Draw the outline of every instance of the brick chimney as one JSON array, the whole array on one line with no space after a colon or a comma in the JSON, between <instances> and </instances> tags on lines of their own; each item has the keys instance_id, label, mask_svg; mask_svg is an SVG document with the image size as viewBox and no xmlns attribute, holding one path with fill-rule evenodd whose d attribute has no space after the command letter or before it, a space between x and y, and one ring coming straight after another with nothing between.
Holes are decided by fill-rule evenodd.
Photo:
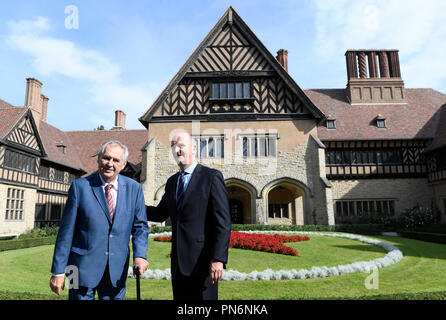
<instances>
[{"instance_id":1,"label":"brick chimney","mask_svg":"<svg viewBox=\"0 0 446 320\"><path fill-rule=\"evenodd\" d=\"M347 96L351 104L369 104L392 103L405 103L404 83L401 77L398 50L348 50L345 54L346 58L348 82L347 87Z\"/></svg>"},{"instance_id":2,"label":"brick chimney","mask_svg":"<svg viewBox=\"0 0 446 320\"><path fill-rule=\"evenodd\" d=\"M115 113L115 126L110 130L125 130L126 114L121 110L116 110Z\"/></svg>"},{"instance_id":3,"label":"brick chimney","mask_svg":"<svg viewBox=\"0 0 446 320\"><path fill-rule=\"evenodd\" d=\"M32 78L26 78L27 82L25 96L25 107L29 107L32 111L34 119L36 123L38 127L42 116L42 101L41 94L42 84L39 80Z\"/></svg>"},{"instance_id":4,"label":"brick chimney","mask_svg":"<svg viewBox=\"0 0 446 320\"><path fill-rule=\"evenodd\" d=\"M288 51L284 49L280 49L277 53L276 59L278 60L278 61L287 72L288 72Z\"/></svg>"},{"instance_id":5,"label":"brick chimney","mask_svg":"<svg viewBox=\"0 0 446 320\"><path fill-rule=\"evenodd\" d=\"M41 95L41 111L42 109L41 116L41 121L47 121L47 111L49 98L42 94Z\"/></svg>"}]
</instances>

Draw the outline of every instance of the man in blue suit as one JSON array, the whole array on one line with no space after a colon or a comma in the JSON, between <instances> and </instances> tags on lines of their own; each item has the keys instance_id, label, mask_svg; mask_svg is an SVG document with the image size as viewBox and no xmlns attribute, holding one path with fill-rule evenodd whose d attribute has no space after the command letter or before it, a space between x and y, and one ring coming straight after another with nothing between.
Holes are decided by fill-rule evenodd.
<instances>
[{"instance_id":1,"label":"man in blue suit","mask_svg":"<svg viewBox=\"0 0 446 320\"><path fill-rule=\"evenodd\" d=\"M132 265L137 266L141 275L148 267L146 255L149 231L147 223L145 204L141 184L118 173L125 167L128 154L128 148L117 140L104 143L98 157L98 172L84 178L75 180L71 185L55 246L51 273L50 287L52 291L59 295L64 288L64 276L67 265L77 273L73 277L77 277L79 286L69 290L69 300L93 300L97 291L99 299L110 300L125 300L125 289L129 260L129 244L131 235L134 261Z\"/></svg>"}]
</instances>

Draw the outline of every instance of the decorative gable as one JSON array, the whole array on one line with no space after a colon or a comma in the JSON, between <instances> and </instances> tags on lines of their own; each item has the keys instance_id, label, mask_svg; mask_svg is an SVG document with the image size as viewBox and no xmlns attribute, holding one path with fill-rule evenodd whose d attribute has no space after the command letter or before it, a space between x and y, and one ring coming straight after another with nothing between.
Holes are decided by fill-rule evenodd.
<instances>
[{"instance_id":1,"label":"decorative gable","mask_svg":"<svg viewBox=\"0 0 446 320\"><path fill-rule=\"evenodd\" d=\"M238 15L230 6L220 19L149 109L139 120L147 127L148 122L188 120L215 121L226 121L266 119L320 119L326 117L311 101L289 75L282 65L277 61Z\"/></svg>"},{"instance_id":2,"label":"decorative gable","mask_svg":"<svg viewBox=\"0 0 446 320\"><path fill-rule=\"evenodd\" d=\"M32 117L32 113L28 110L28 112L20 119L15 127L5 136L4 140L6 143L14 145L16 147L23 149L31 150L41 156L45 154L45 152L42 144L40 138L37 128L34 122Z\"/></svg>"},{"instance_id":3,"label":"decorative gable","mask_svg":"<svg viewBox=\"0 0 446 320\"><path fill-rule=\"evenodd\" d=\"M228 23L213 40L202 52L188 70L188 72L204 72L227 71L273 71L273 69L260 51L253 45L236 25Z\"/></svg>"}]
</instances>

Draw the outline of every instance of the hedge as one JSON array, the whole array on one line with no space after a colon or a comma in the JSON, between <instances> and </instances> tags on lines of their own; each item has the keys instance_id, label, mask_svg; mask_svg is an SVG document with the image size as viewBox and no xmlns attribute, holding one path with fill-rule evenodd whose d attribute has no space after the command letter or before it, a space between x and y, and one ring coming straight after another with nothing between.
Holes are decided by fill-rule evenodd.
<instances>
[{"instance_id":1,"label":"hedge","mask_svg":"<svg viewBox=\"0 0 446 320\"><path fill-rule=\"evenodd\" d=\"M280 231L302 231L325 232L340 232L360 234L367 235L372 235L381 234L384 230L384 225L378 224L340 224L331 226L327 225L274 225L252 224L232 224L232 231L242 231L257 230L261 231L265 230Z\"/></svg>"},{"instance_id":2,"label":"hedge","mask_svg":"<svg viewBox=\"0 0 446 320\"><path fill-rule=\"evenodd\" d=\"M446 244L446 234L435 233L423 232L404 230L399 230L398 234L404 237L423 241L437 243L442 244Z\"/></svg>"},{"instance_id":3,"label":"hedge","mask_svg":"<svg viewBox=\"0 0 446 320\"><path fill-rule=\"evenodd\" d=\"M14 240L0 241L0 252L8 250L11 250L27 248L32 247L44 245L51 245L55 243L56 237L57 236L52 236L50 237L37 238L33 238Z\"/></svg>"},{"instance_id":4,"label":"hedge","mask_svg":"<svg viewBox=\"0 0 446 320\"><path fill-rule=\"evenodd\" d=\"M407 293L386 294L371 296L365 296L357 298L353 298L353 300L446 300L446 291L440 291L436 292L429 292Z\"/></svg>"},{"instance_id":5,"label":"hedge","mask_svg":"<svg viewBox=\"0 0 446 320\"><path fill-rule=\"evenodd\" d=\"M372 235L381 234L384 230L384 226L379 224L347 224L330 226L326 225L275 225L253 224L232 224L232 231L253 231L257 230L262 231L266 230L279 231L302 231L325 232L341 232L368 235ZM35 237L29 238L25 237L17 240L4 240L0 241L0 251L19 249L44 245L50 245L55 243L56 235L45 237ZM165 232L172 232L172 226L150 226L150 234ZM30 234L39 234L38 232Z\"/></svg>"}]
</instances>

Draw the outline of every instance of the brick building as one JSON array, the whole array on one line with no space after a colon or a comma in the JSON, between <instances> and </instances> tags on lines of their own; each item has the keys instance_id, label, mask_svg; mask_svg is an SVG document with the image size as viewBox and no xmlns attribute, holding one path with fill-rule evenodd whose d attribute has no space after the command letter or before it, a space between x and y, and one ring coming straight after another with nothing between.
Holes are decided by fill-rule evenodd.
<instances>
[{"instance_id":1,"label":"brick building","mask_svg":"<svg viewBox=\"0 0 446 320\"><path fill-rule=\"evenodd\" d=\"M288 59L287 51L282 49L273 56L234 10L230 7L223 15L146 112L139 119L147 130L125 130L125 113L116 110L115 127L110 130L74 131L64 132L46 122L48 99L41 92L42 84L36 79L27 79L25 107L15 107L0 99L0 233L19 233L36 225L57 224L64 206L69 186L73 179L96 171L98 147L107 140L118 139L130 148L129 162L123 173L141 182L147 204L156 204L161 198L167 178L178 170L170 153L170 139L177 129L185 129L191 132L197 144L199 162L222 171L228 190L233 223L333 224L370 213L397 215L416 205L430 206L434 203L441 212L442 222L446 220L446 95L432 89L406 89L400 70L398 50L347 50L345 56L347 75L347 88L304 90L287 73Z\"/></svg>"},{"instance_id":2,"label":"brick building","mask_svg":"<svg viewBox=\"0 0 446 320\"><path fill-rule=\"evenodd\" d=\"M446 95L431 89L406 89L400 71L398 50L348 50L345 55L348 82L345 89L302 90L287 73L288 59L287 50L280 50L273 56L234 10L230 6L152 105L139 120L148 128L149 140L143 152L142 181L147 202L156 203L162 195L167 177L176 171L176 167L169 155L169 138L178 128L191 131L199 147L200 162L223 171L229 193L232 221L239 223L330 224L373 212L395 215L416 205L431 206L434 202L442 212L445 221L446 192L445 185L445 109Z\"/></svg>"}]
</instances>

